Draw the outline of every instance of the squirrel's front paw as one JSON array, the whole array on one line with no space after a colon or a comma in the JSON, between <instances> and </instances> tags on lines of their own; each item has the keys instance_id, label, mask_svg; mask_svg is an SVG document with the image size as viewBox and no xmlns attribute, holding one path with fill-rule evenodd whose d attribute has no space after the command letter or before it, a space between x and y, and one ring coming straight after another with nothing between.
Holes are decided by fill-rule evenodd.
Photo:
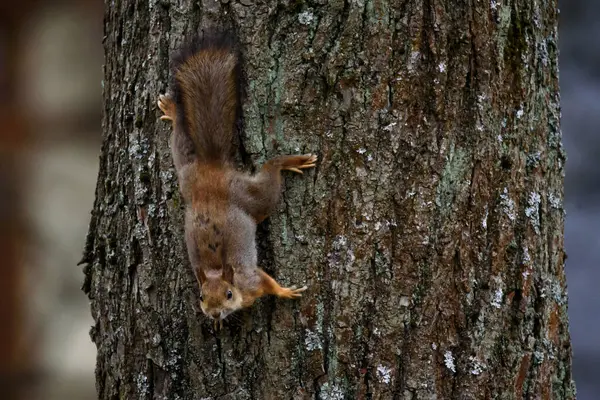
<instances>
[{"instance_id":1,"label":"squirrel's front paw","mask_svg":"<svg viewBox=\"0 0 600 400\"><path fill-rule=\"evenodd\" d=\"M171 121L175 119L176 112L175 111L175 105L172 99L169 95L164 95L160 94L157 103L158 106L164 114L160 118L160 120Z\"/></svg>"},{"instance_id":2,"label":"squirrel's front paw","mask_svg":"<svg viewBox=\"0 0 600 400\"><path fill-rule=\"evenodd\" d=\"M296 286L293 286L289 288L281 288L278 294L279 297L291 299L302 297L301 292L307 290L307 286L304 286L300 288L296 288Z\"/></svg>"}]
</instances>

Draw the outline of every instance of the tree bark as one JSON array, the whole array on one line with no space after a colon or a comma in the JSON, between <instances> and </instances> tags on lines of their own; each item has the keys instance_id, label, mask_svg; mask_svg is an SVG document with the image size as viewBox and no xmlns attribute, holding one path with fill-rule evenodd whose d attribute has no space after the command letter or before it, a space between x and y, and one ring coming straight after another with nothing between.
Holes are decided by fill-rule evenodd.
<instances>
[{"instance_id":1,"label":"tree bark","mask_svg":"<svg viewBox=\"0 0 600 400\"><path fill-rule=\"evenodd\" d=\"M442 0L336 0L325 2L237 0L106 1L103 142L95 202L84 256L85 284L95 322L90 335L97 346L97 390L100 399L472 399L574 399L563 248L563 183L565 154L561 143L558 74L557 4L555 0L486 2ZM264 300L229 319L219 334L197 310L199 292L184 249L181 202L168 145L169 125L158 123L157 95L166 91L169 54L181 44L185 35L214 23L236 27L243 49L247 82L240 161L252 169L274 155L312 152L320 155L318 167L302 176L287 176L280 209L258 229L261 266L284 284L309 284L301 301Z\"/></svg>"}]
</instances>

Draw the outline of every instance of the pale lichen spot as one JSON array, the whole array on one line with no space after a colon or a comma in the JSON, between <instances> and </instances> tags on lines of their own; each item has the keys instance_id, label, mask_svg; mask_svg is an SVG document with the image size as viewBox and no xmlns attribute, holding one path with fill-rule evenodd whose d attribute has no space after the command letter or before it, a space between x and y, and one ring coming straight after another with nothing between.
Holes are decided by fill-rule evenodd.
<instances>
[{"instance_id":1,"label":"pale lichen spot","mask_svg":"<svg viewBox=\"0 0 600 400\"><path fill-rule=\"evenodd\" d=\"M529 265L531 263L531 259L528 248L526 247L524 247L523 250L523 262L525 265Z\"/></svg>"},{"instance_id":2,"label":"pale lichen spot","mask_svg":"<svg viewBox=\"0 0 600 400\"><path fill-rule=\"evenodd\" d=\"M539 165L542 155L541 151L538 151L527 154L526 163L527 167L530 168L535 168Z\"/></svg>"},{"instance_id":3,"label":"pale lichen spot","mask_svg":"<svg viewBox=\"0 0 600 400\"><path fill-rule=\"evenodd\" d=\"M488 212L488 210L486 206L484 217L482 221L482 225L483 229L487 229Z\"/></svg>"},{"instance_id":4,"label":"pale lichen spot","mask_svg":"<svg viewBox=\"0 0 600 400\"><path fill-rule=\"evenodd\" d=\"M446 367L454 373L456 373L456 369L454 357L451 351L447 350L444 354L444 362Z\"/></svg>"},{"instance_id":5,"label":"pale lichen spot","mask_svg":"<svg viewBox=\"0 0 600 400\"><path fill-rule=\"evenodd\" d=\"M443 62L441 62L438 66L438 68L440 73L444 73L446 69L446 64Z\"/></svg>"},{"instance_id":6,"label":"pale lichen spot","mask_svg":"<svg viewBox=\"0 0 600 400\"><path fill-rule=\"evenodd\" d=\"M339 250L343 247L347 245L347 238L343 235L337 235L333 242L333 247L335 250Z\"/></svg>"},{"instance_id":7,"label":"pale lichen spot","mask_svg":"<svg viewBox=\"0 0 600 400\"><path fill-rule=\"evenodd\" d=\"M391 381L391 377L392 369L387 367L383 365L378 365L377 368L377 374L379 381L385 384L389 384Z\"/></svg>"},{"instance_id":8,"label":"pale lichen spot","mask_svg":"<svg viewBox=\"0 0 600 400\"><path fill-rule=\"evenodd\" d=\"M473 365L470 371L471 374L476 376L481 374L483 370L483 366L476 357L470 355L469 360L472 364Z\"/></svg>"},{"instance_id":9,"label":"pale lichen spot","mask_svg":"<svg viewBox=\"0 0 600 400\"><path fill-rule=\"evenodd\" d=\"M344 393L340 386L335 384L330 384L329 382L325 382L321 387L320 398L324 400L344 400Z\"/></svg>"},{"instance_id":10,"label":"pale lichen spot","mask_svg":"<svg viewBox=\"0 0 600 400\"><path fill-rule=\"evenodd\" d=\"M143 396L149 394L150 386L148 381L148 377L145 375L141 373L137 375L136 382L137 389L139 394Z\"/></svg>"},{"instance_id":11,"label":"pale lichen spot","mask_svg":"<svg viewBox=\"0 0 600 400\"><path fill-rule=\"evenodd\" d=\"M502 304L503 294L503 292L502 288L498 288L493 294L491 301L491 305L496 308L501 308Z\"/></svg>"},{"instance_id":12,"label":"pale lichen spot","mask_svg":"<svg viewBox=\"0 0 600 400\"><path fill-rule=\"evenodd\" d=\"M307 350L309 351L318 350L322 349L322 343L320 338L317 333L307 329L306 330L305 345Z\"/></svg>"},{"instance_id":13,"label":"pale lichen spot","mask_svg":"<svg viewBox=\"0 0 600 400\"><path fill-rule=\"evenodd\" d=\"M310 9L299 14L298 17L299 22L303 25L310 25L314 18L314 15Z\"/></svg>"},{"instance_id":14,"label":"pale lichen spot","mask_svg":"<svg viewBox=\"0 0 600 400\"><path fill-rule=\"evenodd\" d=\"M554 280L553 280L549 283L550 287L551 295L554 300L557 304L562 305L566 304L567 298L567 294L564 286L563 286L558 282Z\"/></svg>"},{"instance_id":15,"label":"pale lichen spot","mask_svg":"<svg viewBox=\"0 0 600 400\"><path fill-rule=\"evenodd\" d=\"M529 196L528 201L528 206L525 210L526 216L530 219L536 233L539 234L540 232L539 209L541 201L541 197L539 193L535 192L531 192Z\"/></svg>"},{"instance_id":16,"label":"pale lichen spot","mask_svg":"<svg viewBox=\"0 0 600 400\"><path fill-rule=\"evenodd\" d=\"M544 360L545 358L545 354L541 351L534 351L534 359L537 364L541 364Z\"/></svg>"},{"instance_id":17,"label":"pale lichen spot","mask_svg":"<svg viewBox=\"0 0 600 400\"><path fill-rule=\"evenodd\" d=\"M554 208L557 209L561 209L562 207L562 203L561 198L551 193L548 197L549 204Z\"/></svg>"},{"instance_id":18,"label":"pale lichen spot","mask_svg":"<svg viewBox=\"0 0 600 400\"><path fill-rule=\"evenodd\" d=\"M414 52L411 52L410 59L407 66L408 66L408 70L411 72L415 70L415 67L420 58L420 52L416 51L412 51Z\"/></svg>"},{"instance_id":19,"label":"pale lichen spot","mask_svg":"<svg viewBox=\"0 0 600 400\"><path fill-rule=\"evenodd\" d=\"M328 253L328 258L329 264L331 268L339 268L337 269L348 271L348 272L353 270L353 265L356 258L352 249L348 244L348 241L346 237L342 235L338 235L335 239L332 244L333 251Z\"/></svg>"},{"instance_id":20,"label":"pale lichen spot","mask_svg":"<svg viewBox=\"0 0 600 400\"><path fill-rule=\"evenodd\" d=\"M513 222L516 218L515 209L515 205L514 201L510 198L508 193L508 189L505 187L502 194L500 195L501 201L501 203L503 207L503 211L508 217Z\"/></svg>"},{"instance_id":21,"label":"pale lichen spot","mask_svg":"<svg viewBox=\"0 0 600 400\"><path fill-rule=\"evenodd\" d=\"M397 125L397 122L393 122L389 124L383 128L384 130L389 132L390 131L394 128L393 127Z\"/></svg>"}]
</instances>

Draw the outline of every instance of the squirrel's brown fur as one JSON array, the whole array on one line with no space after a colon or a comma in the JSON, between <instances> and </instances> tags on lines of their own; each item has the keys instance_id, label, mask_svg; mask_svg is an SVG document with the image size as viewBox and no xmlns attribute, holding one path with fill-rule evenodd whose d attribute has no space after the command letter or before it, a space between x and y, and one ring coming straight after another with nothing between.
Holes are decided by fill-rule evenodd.
<instances>
[{"instance_id":1,"label":"squirrel's brown fur","mask_svg":"<svg viewBox=\"0 0 600 400\"><path fill-rule=\"evenodd\" d=\"M232 162L233 143L240 106L240 58L231 36L216 32L193 40L173 61L173 78L169 94L159 96L158 104L164 115L160 119L172 121L173 129L171 140L172 154L181 192L186 205L185 220L185 236L189 259L201 289L201 310L217 323L236 310L252 305L257 298L267 294L288 298L300 297L305 288L284 288L257 266L255 235L256 226L274 210L280 197L282 169L302 173L301 169L314 167L317 158L312 155L279 156L266 162L259 173L252 175L236 171Z\"/></svg>"},{"instance_id":2,"label":"squirrel's brown fur","mask_svg":"<svg viewBox=\"0 0 600 400\"><path fill-rule=\"evenodd\" d=\"M185 133L190 136L194 144L197 157L202 161L214 161L223 163L229 161L231 155L235 123L238 116L240 92L239 94L241 69L239 60L240 56L231 36L216 32L212 32L195 38L187 44L173 60L172 84L174 97L177 108L177 118Z\"/></svg>"}]
</instances>

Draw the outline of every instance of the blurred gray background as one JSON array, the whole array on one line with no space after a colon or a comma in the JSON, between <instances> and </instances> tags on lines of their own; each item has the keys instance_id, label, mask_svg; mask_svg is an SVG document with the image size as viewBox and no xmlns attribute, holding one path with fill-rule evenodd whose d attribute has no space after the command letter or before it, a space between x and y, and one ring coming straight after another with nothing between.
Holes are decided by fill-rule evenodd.
<instances>
[{"instance_id":1,"label":"blurred gray background","mask_svg":"<svg viewBox=\"0 0 600 400\"><path fill-rule=\"evenodd\" d=\"M95 349L87 334L92 323L87 299L81 291L82 271L76 264L81 255L93 200L97 173L101 131L102 29L103 5L102 0L22 0L18 7L0 8L0 113L4 126L0 139L0 149L14 158L14 170L22 171L25 179L8 183L10 190L20 194L15 201L18 216L11 219L10 237L16 237L20 256L2 266L1 275L7 286L0 291L0 307L11 312L13 305L16 311L3 323L13 339L26 344L25 351L3 338L12 357L0 357L1 371L21 371L16 376L32 374L39 379L28 399L95 399L94 379ZM567 151L566 202L567 213L566 226L567 274L570 298L569 309L574 356L574 375L580 400L600 399L600 343L598 339L600 298L600 271L597 267L600 253L600 136L596 132L600 120L600 0L560 0L560 54L563 140ZM6 288L20 288L8 296Z\"/></svg>"},{"instance_id":2,"label":"blurred gray background","mask_svg":"<svg viewBox=\"0 0 600 400\"><path fill-rule=\"evenodd\" d=\"M600 269L598 268L600 257L600 138L598 132L600 128L600 0L560 0L560 75L563 139L567 154L565 189L565 198L567 214L565 229L566 252L568 256L566 267L569 297L569 311L574 358L574 374L579 400L600 399Z\"/></svg>"}]
</instances>

